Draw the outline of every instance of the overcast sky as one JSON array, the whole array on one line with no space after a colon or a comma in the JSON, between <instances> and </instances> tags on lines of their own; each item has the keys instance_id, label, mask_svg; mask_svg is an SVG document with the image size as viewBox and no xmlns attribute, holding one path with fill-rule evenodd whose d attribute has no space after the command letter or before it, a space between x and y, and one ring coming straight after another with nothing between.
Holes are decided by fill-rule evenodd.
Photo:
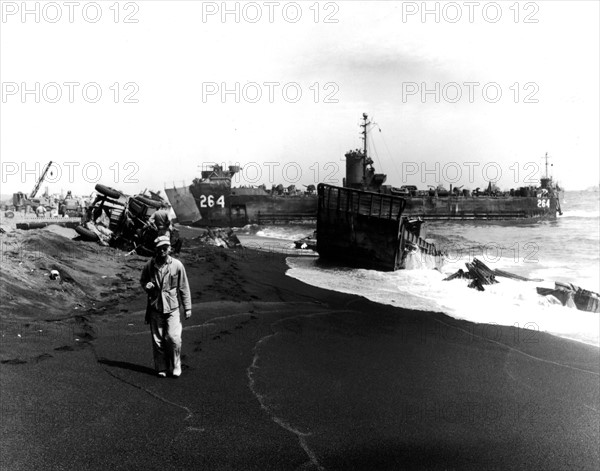
<instances>
[{"instance_id":1,"label":"overcast sky","mask_svg":"<svg viewBox=\"0 0 600 471\"><path fill-rule=\"evenodd\" d=\"M479 2L228 2L225 16L222 2L167 1L107 2L27 2L27 13L20 2L2 2L0 69L2 88L0 146L2 165L2 194L33 189L37 172L50 160L56 163L46 185L51 193L69 189L78 194L89 194L97 181L129 193L190 183L206 162L242 165L240 184L283 184L340 183L344 173L344 152L361 145L358 125L364 111L374 120L370 148L377 171L388 174L387 184L401 184L483 187L492 179L505 189L530 184L539 178L545 152L551 157L552 173L567 189L580 189L599 184L599 3L595 1Z\"/></svg>"}]
</instances>

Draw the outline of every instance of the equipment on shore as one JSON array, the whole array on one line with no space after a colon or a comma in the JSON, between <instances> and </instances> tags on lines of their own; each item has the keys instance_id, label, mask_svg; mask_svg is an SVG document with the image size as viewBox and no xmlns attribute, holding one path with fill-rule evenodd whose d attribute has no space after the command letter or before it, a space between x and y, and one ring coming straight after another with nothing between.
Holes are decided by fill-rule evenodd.
<instances>
[{"instance_id":1,"label":"equipment on shore","mask_svg":"<svg viewBox=\"0 0 600 471\"><path fill-rule=\"evenodd\" d=\"M536 287L538 295L544 296L553 304L559 304L567 307L576 308L583 311L600 313L600 294L586 290L572 284L568 283L555 282L555 288ZM495 277L504 277L520 281L525 281L542 282L544 279L532 279L513 274L499 269L492 270L479 260L475 258L472 263L466 263L468 271L466 272L460 269L455 273L445 278L443 281L447 281L455 279L469 279L473 280L468 286L476 289L480 291L484 291L483 285L487 285L498 283Z\"/></svg>"},{"instance_id":2,"label":"equipment on shore","mask_svg":"<svg viewBox=\"0 0 600 471\"><path fill-rule=\"evenodd\" d=\"M494 270L489 269L484 263L475 258L474 258L472 263L466 262L467 273L461 269L460 269L455 273L442 280L447 281L455 279L471 279L472 281L468 286L479 291L484 291L484 285L489 285L497 283L496 277L497 275ZM503 272L511 277L513 276L507 272Z\"/></svg>"},{"instance_id":3,"label":"equipment on shore","mask_svg":"<svg viewBox=\"0 0 600 471\"><path fill-rule=\"evenodd\" d=\"M51 165L52 165L52 161L50 161L44 168L40 177L37 181L30 195L29 196L30 199L33 199L37 194L37 193L47 174Z\"/></svg>"},{"instance_id":4,"label":"equipment on shore","mask_svg":"<svg viewBox=\"0 0 600 471\"><path fill-rule=\"evenodd\" d=\"M294 241L295 247L297 249L308 249L312 250L316 252L317 248L317 231L315 230L312 234L298 240Z\"/></svg>"},{"instance_id":5,"label":"equipment on shore","mask_svg":"<svg viewBox=\"0 0 600 471\"><path fill-rule=\"evenodd\" d=\"M144 194L129 196L117 190L98 183L95 188L98 194L95 200L87 209L80 225L74 229L83 239L118 248L130 253L134 251L142 255L152 255L154 251L154 241L158 234L157 229L149 222L150 216L160 208L166 205L167 201L157 194L152 192L150 197ZM180 250L182 243L177 230L171 230L171 246L175 253Z\"/></svg>"},{"instance_id":6,"label":"equipment on shore","mask_svg":"<svg viewBox=\"0 0 600 471\"><path fill-rule=\"evenodd\" d=\"M583 311L590 312L600 313L600 294L583 289L575 285L568 283L555 282L555 289L549 288L537 287L537 294L547 297L550 301L567 307L576 308Z\"/></svg>"},{"instance_id":7,"label":"equipment on shore","mask_svg":"<svg viewBox=\"0 0 600 471\"><path fill-rule=\"evenodd\" d=\"M540 279L531 279L507 272L499 269L493 270L475 257L471 263L467 262L466 265L467 271L460 269L455 273L445 278L443 281L449 281L455 279L469 279L473 280L468 286L476 289L480 291L484 291L483 286L498 283L497 277L502 277L522 281L529 281L540 282L544 280Z\"/></svg>"},{"instance_id":8,"label":"equipment on shore","mask_svg":"<svg viewBox=\"0 0 600 471\"><path fill-rule=\"evenodd\" d=\"M73 197L71 191L68 191L64 199L59 201L59 208L58 212L60 216L65 217L82 217L84 214L84 207L82 204L80 199Z\"/></svg>"},{"instance_id":9,"label":"equipment on shore","mask_svg":"<svg viewBox=\"0 0 600 471\"><path fill-rule=\"evenodd\" d=\"M52 210L53 206L53 202L46 193L40 198L35 198L52 164L51 160L44 168L40 176L36 182L30 194L28 195L22 192L13 193L13 202L14 210L19 211L24 210L27 212L32 211L36 211L39 206L42 205L48 210Z\"/></svg>"}]
</instances>

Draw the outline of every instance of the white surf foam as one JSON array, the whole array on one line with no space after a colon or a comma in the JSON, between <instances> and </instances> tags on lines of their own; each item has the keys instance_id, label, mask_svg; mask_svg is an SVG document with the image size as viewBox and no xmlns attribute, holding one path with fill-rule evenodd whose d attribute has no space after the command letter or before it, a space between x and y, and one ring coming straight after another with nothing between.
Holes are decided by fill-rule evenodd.
<instances>
[{"instance_id":1,"label":"white surf foam","mask_svg":"<svg viewBox=\"0 0 600 471\"><path fill-rule=\"evenodd\" d=\"M498 284L486 286L483 293L467 287L468 280L443 281L445 274L432 270L402 270L394 272L380 272L372 270L324 268L318 265L316 260L289 257L287 261L289 268L287 275L311 285L346 293L361 295L375 302L416 310L443 312L455 318L478 323L490 323L546 332L562 337L600 347L600 315L550 304L545 297L537 295L536 286L554 287L554 282L527 282L501 278Z\"/></svg>"}]
</instances>

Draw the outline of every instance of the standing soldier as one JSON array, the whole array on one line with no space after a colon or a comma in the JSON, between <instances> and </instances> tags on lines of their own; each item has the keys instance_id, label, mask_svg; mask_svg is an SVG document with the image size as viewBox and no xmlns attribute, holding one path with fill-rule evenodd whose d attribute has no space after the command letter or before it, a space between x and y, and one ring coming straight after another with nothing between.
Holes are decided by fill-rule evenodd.
<instances>
[{"instance_id":1,"label":"standing soldier","mask_svg":"<svg viewBox=\"0 0 600 471\"><path fill-rule=\"evenodd\" d=\"M160 236L155 241L155 256L143 268L140 281L148 296L148 301L145 321L149 323L152 336L154 364L159 377L166 377L170 371L174 377L179 377L181 373L181 360L182 326L179 309L181 300L185 314L185 319L189 319L191 315L191 300L189 284L184 266L179 260L173 258L169 255L170 247L170 240L168 236Z\"/></svg>"},{"instance_id":2,"label":"standing soldier","mask_svg":"<svg viewBox=\"0 0 600 471\"><path fill-rule=\"evenodd\" d=\"M156 228L158 232L158 236L166 236L170 237L171 231L171 227L172 223L170 217L170 206L168 203L164 203L161 208L156 211L150 216L149 220L150 224Z\"/></svg>"}]
</instances>

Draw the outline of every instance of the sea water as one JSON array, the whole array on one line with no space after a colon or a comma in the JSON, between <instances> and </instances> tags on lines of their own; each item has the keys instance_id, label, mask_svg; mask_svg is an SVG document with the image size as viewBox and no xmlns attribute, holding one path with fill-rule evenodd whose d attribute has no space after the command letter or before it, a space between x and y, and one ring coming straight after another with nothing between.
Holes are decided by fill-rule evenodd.
<instances>
[{"instance_id":1,"label":"sea water","mask_svg":"<svg viewBox=\"0 0 600 471\"><path fill-rule=\"evenodd\" d=\"M427 239L433 242L446 253L446 263L441 272L433 270L402 270L390 272L339 267L320 264L317 256L291 256L286 259L289 267L287 275L311 285L341 292L361 295L375 302L412 309L441 312L453 317L479 323L497 324L544 332L600 347L600 315L549 303L547 298L537 294L536 287L554 288L556 281L570 283L591 291L600 292L600 200L598 192L565 192L561 205L565 214L552 221L456 222L427 222ZM248 227L239 234L243 244L256 248L281 249L293 253L293 241L313 233L314 227L297 225L263 227ZM520 281L498 277L499 283L486 286L483 292L468 288L468 280L460 279L444 282L444 278L460 269L466 270L465 263L470 262L476 257L492 269L499 269L525 277L544 281Z\"/></svg>"}]
</instances>

